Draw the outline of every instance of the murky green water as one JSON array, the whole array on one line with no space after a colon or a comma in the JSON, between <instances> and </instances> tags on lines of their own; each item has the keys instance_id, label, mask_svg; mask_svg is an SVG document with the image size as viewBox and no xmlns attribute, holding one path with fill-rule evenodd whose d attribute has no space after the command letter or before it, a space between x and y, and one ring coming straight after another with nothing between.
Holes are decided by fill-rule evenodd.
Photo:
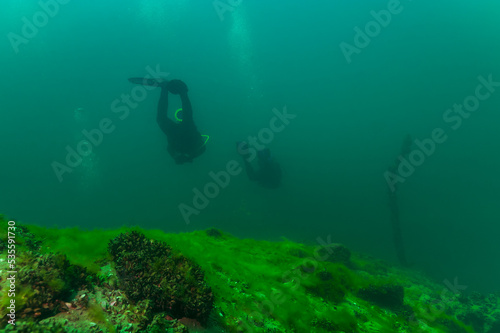
<instances>
[{"instance_id":1,"label":"murky green water","mask_svg":"<svg viewBox=\"0 0 500 333\"><path fill-rule=\"evenodd\" d=\"M214 226L240 236L273 239L283 236L296 240L314 242L316 237L330 235L336 241L391 261L396 259L392 239L385 172L398 155L407 133L415 140L406 169L397 177L400 220L408 261L441 280L458 278L459 284L485 291L498 290L499 260L500 140L499 131L500 76L498 30L499 4L495 1L364 1L353 4L343 1L280 1L275 3L248 1L50 1L34 2L3 0L0 13L0 68L2 75L0 106L1 178L0 211L17 220L45 225L92 227L114 227L125 224L174 231L186 231ZM191 164L176 165L166 151L166 139L154 121L159 92L131 85L126 78L150 74L182 79L188 84L198 129L210 136L205 153ZM268 146L283 169L283 186L271 191L247 180L235 143L256 136L256 144ZM234 162L237 170L225 181L213 181ZM172 97L173 111L181 104Z\"/></svg>"}]
</instances>

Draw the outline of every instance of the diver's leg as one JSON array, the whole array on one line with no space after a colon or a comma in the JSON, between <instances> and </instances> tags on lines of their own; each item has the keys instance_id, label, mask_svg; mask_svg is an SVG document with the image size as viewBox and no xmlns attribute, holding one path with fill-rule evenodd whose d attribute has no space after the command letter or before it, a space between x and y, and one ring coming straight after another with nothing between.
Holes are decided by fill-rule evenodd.
<instances>
[{"instance_id":1,"label":"diver's leg","mask_svg":"<svg viewBox=\"0 0 500 333\"><path fill-rule=\"evenodd\" d=\"M170 122L172 122L168 117L167 113L168 111L168 90L166 87L162 87L161 92L160 98L158 103L157 112L157 122L162 131L168 136L168 133L171 126Z\"/></svg>"},{"instance_id":2,"label":"diver's leg","mask_svg":"<svg viewBox=\"0 0 500 333\"><path fill-rule=\"evenodd\" d=\"M128 78L129 82L142 85L156 87L160 87L163 83L168 82L168 80L160 78L149 78L145 77L141 78L139 77L136 77L132 78Z\"/></svg>"}]
</instances>

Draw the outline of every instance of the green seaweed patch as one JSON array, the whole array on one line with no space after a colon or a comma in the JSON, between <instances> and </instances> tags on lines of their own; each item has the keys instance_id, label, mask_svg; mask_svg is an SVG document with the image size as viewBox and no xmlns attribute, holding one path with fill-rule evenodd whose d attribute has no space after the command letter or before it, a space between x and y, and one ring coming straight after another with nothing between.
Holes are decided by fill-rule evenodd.
<instances>
[{"instance_id":1,"label":"green seaweed patch","mask_svg":"<svg viewBox=\"0 0 500 333\"><path fill-rule=\"evenodd\" d=\"M43 253L51 253L55 252L64 253L70 262L73 264L85 267L91 272L97 274L100 270L100 261L104 261L108 258L107 247L109 241L124 231L141 230L138 228L122 228L114 230L98 229L88 230L77 228L66 228L62 229L54 228L44 228L37 226L31 225L27 227L34 233L40 236L43 240L45 246L42 249Z\"/></svg>"},{"instance_id":2,"label":"green seaweed patch","mask_svg":"<svg viewBox=\"0 0 500 333\"><path fill-rule=\"evenodd\" d=\"M99 304L93 302L93 303L89 304L87 311L88 318L93 322L103 324L107 329L110 333L115 333L116 331L113 325L108 321L106 312L105 312Z\"/></svg>"},{"instance_id":3,"label":"green seaweed patch","mask_svg":"<svg viewBox=\"0 0 500 333\"><path fill-rule=\"evenodd\" d=\"M304 285L307 291L312 293L317 296L334 303L338 303L344 300L345 295L353 290L355 286L353 275L351 271L342 264L334 264L330 265L325 265L325 267L319 267L311 274L310 278L305 281ZM304 267L299 268L306 272L308 268Z\"/></svg>"},{"instance_id":4,"label":"green seaweed patch","mask_svg":"<svg viewBox=\"0 0 500 333\"><path fill-rule=\"evenodd\" d=\"M474 333L475 331L471 326L467 326L456 318L450 315L443 311L442 304L426 304L418 303L413 306L414 313L416 314L416 318L419 318L419 321L424 322L427 326L432 327L441 331L446 332L469 333Z\"/></svg>"},{"instance_id":5,"label":"green seaweed patch","mask_svg":"<svg viewBox=\"0 0 500 333\"><path fill-rule=\"evenodd\" d=\"M16 223L14 231L8 229L7 227L0 229L0 253L8 249L9 241L9 235L14 235L13 239L15 240L15 253L19 253L29 251L37 252L40 248L42 241L41 239L33 234L29 230L26 226L19 223ZM7 226L7 221L0 215L0 224ZM13 254L13 252L9 252L9 254ZM13 249L8 250L12 251Z\"/></svg>"},{"instance_id":6,"label":"green seaweed patch","mask_svg":"<svg viewBox=\"0 0 500 333\"><path fill-rule=\"evenodd\" d=\"M16 294L14 298L16 307L16 309L25 309L28 301L36 294L32 288L23 286L19 286L19 288L16 287ZM6 316L7 312L7 308L10 304L11 299L6 292L0 292L0 317L1 315L0 324L0 328L6 325L8 318Z\"/></svg>"},{"instance_id":7,"label":"green seaweed patch","mask_svg":"<svg viewBox=\"0 0 500 333\"><path fill-rule=\"evenodd\" d=\"M37 321L53 315L57 312L61 301L65 301L70 300L78 288L84 287L87 283L88 274L84 268L71 265L64 255L47 253L43 255L35 252L28 251L20 254L17 259L16 294L16 310L18 318L31 318ZM7 303L8 296L7 292L3 290L0 295L2 304ZM3 282L6 278L7 272L4 261L1 270L2 273L1 278ZM0 320L0 325L5 325L5 315Z\"/></svg>"},{"instance_id":8,"label":"green seaweed patch","mask_svg":"<svg viewBox=\"0 0 500 333\"><path fill-rule=\"evenodd\" d=\"M314 319L331 316L326 309L322 312L305 312L304 309L322 307L322 302L331 305L342 301L345 295L357 285L349 269L343 265L319 261L314 258L314 248L284 240L280 242L257 241L250 239L242 240L221 232L215 237L204 231L173 235L145 232L150 237L164 240L190 258L199 263L206 273L207 282L214 291L216 320L230 326L238 325L243 327L248 326L263 332L265 327L280 327L284 329L309 330ZM346 324L336 323L343 327L351 327L355 321L351 315ZM248 314L242 318L241 311Z\"/></svg>"},{"instance_id":9,"label":"green seaweed patch","mask_svg":"<svg viewBox=\"0 0 500 333\"><path fill-rule=\"evenodd\" d=\"M115 294L107 302L105 312L109 320L116 324L117 320L109 318L111 309L115 316L138 316L143 319L128 321L136 327L138 322L144 323L140 330L163 331L175 321L164 314L172 315L171 303L166 303L167 307L162 307L163 301L141 300L142 291L136 295L140 301L130 305L124 291L115 289L135 285L144 288L151 295L157 290L165 290L177 300L184 302L182 296L189 292L204 289L191 288L199 279L198 271L204 272L204 280L213 292L213 308L207 320L207 325L229 332L354 332L472 332L472 330L450 314L455 308L450 308L444 313L435 314L431 309L425 312L425 305L439 298L439 291L443 288L426 279L411 275L409 271L402 271L372 257L353 253L345 264L333 263L323 259L329 251L318 252L318 246L308 246L285 240L278 242L258 241L250 239L239 239L218 229L176 234L167 234L159 230L147 230L124 228L117 230L46 229L31 226L28 230L44 241L39 251L46 255L56 250L66 253L70 263L79 263L96 271L100 285ZM360 299L358 292L371 286L392 286L405 286L404 306L396 311L390 310L371 300ZM107 243L121 234L130 231L142 231L148 243L141 241L135 245L137 252L122 251L124 261L110 264L111 255L107 253ZM52 275L48 270L41 269L39 275L49 279L48 289L70 289L67 276ZM160 277L165 267L175 264L175 271L182 279L173 278L175 288ZM165 241L169 246L167 257L143 250L149 246L166 249L158 245ZM155 324L151 326L152 315L143 309L166 310L161 314L157 314ZM24 286L18 294L32 298L33 289ZM65 262L62 257L53 258L53 265L59 266ZM142 271L129 271L130 263L137 263L136 267ZM78 277L79 270L75 269L69 276ZM159 283L155 284L140 281L151 279ZM25 238L21 236L24 240L23 248L28 249ZM95 292L90 289L84 293L91 294ZM146 302L151 305L144 307L141 302ZM136 277L135 283L129 282Z\"/></svg>"},{"instance_id":10,"label":"green seaweed patch","mask_svg":"<svg viewBox=\"0 0 500 333\"><path fill-rule=\"evenodd\" d=\"M15 326L8 324L3 332L29 333L66 333L67 331L62 323L49 323L35 322L29 321L27 322L17 322Z\"/></svg>"}]
</instances>

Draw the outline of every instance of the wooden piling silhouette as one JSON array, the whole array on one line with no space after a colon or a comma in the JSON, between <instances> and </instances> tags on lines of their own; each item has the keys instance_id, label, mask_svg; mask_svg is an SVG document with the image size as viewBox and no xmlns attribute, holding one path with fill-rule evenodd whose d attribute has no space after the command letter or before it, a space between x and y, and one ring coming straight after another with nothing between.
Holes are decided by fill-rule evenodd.
<instances>
[{"instance_id":1,"label":"wooden piling silhouette","mask_svg":"<svg viewBox=\"0 0 500 333\"><path fill-rule=\"evenodd\" d=\"M398 187L396 183L392 185L388 183L388 189L389 205L391 216L390 218L393 235L393 239L397 256L400 264L403 266L409 266L406 257L402 233L398 201ZM386 170L394 175L398 175L398 170L403 159L407 158L411 151L412 145L412 140L410 135L407 135L402 145L400 154L391 167Z\"/></svg>"}]
</instances>

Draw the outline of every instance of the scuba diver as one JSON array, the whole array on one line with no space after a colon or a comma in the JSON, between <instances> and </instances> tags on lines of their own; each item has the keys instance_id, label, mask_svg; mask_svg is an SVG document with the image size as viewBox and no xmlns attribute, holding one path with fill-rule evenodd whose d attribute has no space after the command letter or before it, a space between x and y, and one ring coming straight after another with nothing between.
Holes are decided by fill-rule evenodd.
<instances>
[{"instance_id":1,"label":"scuba diver","mask_svg":"<svg viewBox=\"0 0 500 333\"><path fill-rule=\"evenodd\" d=\"M272 156L269 148L265 148L256 152L255 149L249 149L247 142L238 142L237 147L239 155L243 157L245 169L248 177L251 181L255 181L266 188L278 188L281 184L282 173L280 165L275 160ZM255 157L256 154L258 161L259 168L257 171L251 163Z\"/></svg>"},{"instance_id":2,"label":"scuba diver","mask_svg":"<svg viewBox=\"0 0 500 333\"><path fill-rule=\"evenodd\" d=\"M194 123L192 106L189 98L187 85L183 81L179 80L150 79L146 78L129 78L130 83L139 84L161 88L161 93L157 109L157 122L160 128L167 137L168 145L167 150L174 160L176 164L182 164L188 162L193 162L193 159L201 155L206 149L205 145L208 140L208 136L200 134ZM182 104L182 109L178 109L175 113L176 122L171 119L167 116L168 108L168 97L169 92L180 97ZM180 111L182 111L182 118L179 118Z\"/></svg>"}]
</instances>

